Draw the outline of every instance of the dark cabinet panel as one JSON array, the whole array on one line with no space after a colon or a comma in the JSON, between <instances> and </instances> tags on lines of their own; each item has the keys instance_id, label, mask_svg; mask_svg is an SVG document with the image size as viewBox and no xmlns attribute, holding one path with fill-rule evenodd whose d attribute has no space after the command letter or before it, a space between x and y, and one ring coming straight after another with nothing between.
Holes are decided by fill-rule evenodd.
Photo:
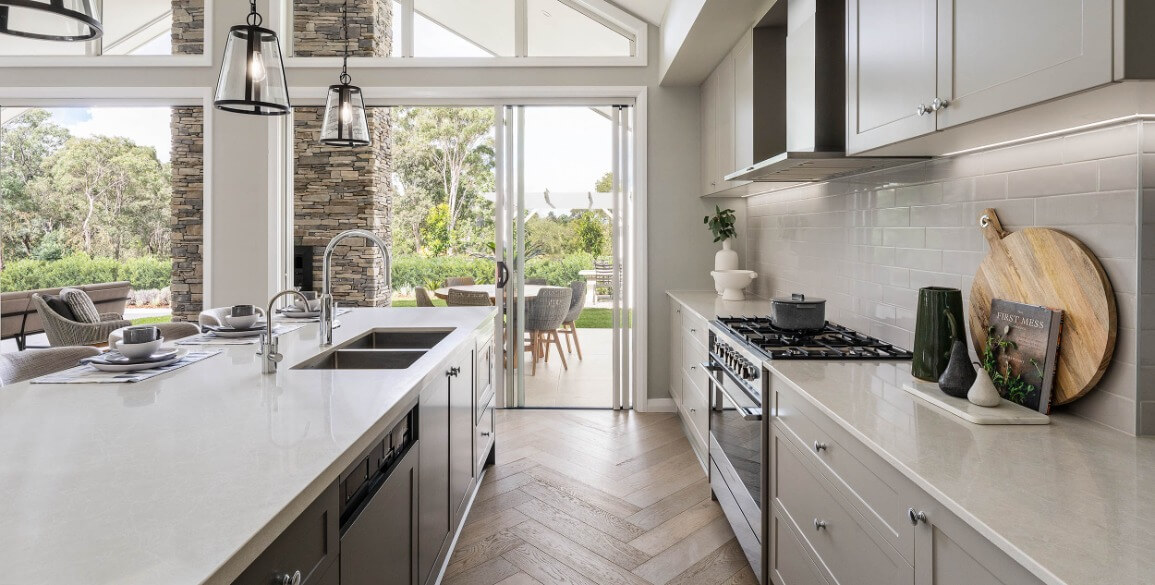
<instances>
[{"instance_id":1,"label":"dark cabinet panel","mask_svg":"<svg viewBox=\"0 0 1155 585\"><path fill-rule=\"evenodd\" d=\"M449 451L450 463L450 487L449 491L452 523L454 527L460 522L473 477L473 443L474 433L473 400L474 396L473 351L461 353L451 364L449 380L450 394L450 447Z\"/></svg>"},{"instance_id":2,"label":"dark cabinet panel","mask_svg":"<svg viewBox=\"0 0 1155 585\"><path fill-rule=\"evenodd\" d=\"M429 583L433 572L440 560L442 551L450 531L449 488L450 405L448 375L431 383L423 389L420 396L418 422L419 480L418 507L419 512L418 553L419 583Z\"/></svg>"},{"instance_id":3,"label":"dark cabinet panel","mask_svg":"<svg viewBox=\"0 0 1155 585\"><path fill-rule=\"evenodd\" d=\"M338 486L335 482L320 495L235 581L233 585L269 585L276 582L284 576L292 577L298 571L301 575L301 583L312 585L321 583L326 569L338 556L338 515L339 501Z\"/></svg>"},{"instance_id":4,"label":"dark cabinet panel","mask_svg":"<svg viewBox=\"0 0 1155 585\"><path fill-rule=\"evenodd\" d=\"M340 580L341 585L417 585L417 578L414 544L417 531L415 514L416 510L418 442L396 465L341 537Z\"/></svg>"}]
</instances>

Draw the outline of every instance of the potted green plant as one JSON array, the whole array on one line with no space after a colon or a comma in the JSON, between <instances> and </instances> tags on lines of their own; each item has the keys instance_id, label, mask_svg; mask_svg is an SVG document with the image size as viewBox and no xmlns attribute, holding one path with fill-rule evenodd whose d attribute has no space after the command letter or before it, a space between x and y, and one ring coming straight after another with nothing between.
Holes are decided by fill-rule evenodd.
<instances>
[{"instance_id":1,"label":"potted green plant","mask_svg":"<svg viewBox=\"0 0 1155 585\"><path fill-rule=\"evenodd\" d=\"M714 238L715 243L722 242L722 249L715 254L714 272L725 272L739 270L739 258L737 252L733 250L731 240L737 237L737 232L735 227L736 219L735 211L731 209L722 209L716 205L714 215L704 216L704 224L708 226ZM717 274L715 277L716 290L719 294L723 294L725 287L720 284Z\"/></svg>"}]
</instances>

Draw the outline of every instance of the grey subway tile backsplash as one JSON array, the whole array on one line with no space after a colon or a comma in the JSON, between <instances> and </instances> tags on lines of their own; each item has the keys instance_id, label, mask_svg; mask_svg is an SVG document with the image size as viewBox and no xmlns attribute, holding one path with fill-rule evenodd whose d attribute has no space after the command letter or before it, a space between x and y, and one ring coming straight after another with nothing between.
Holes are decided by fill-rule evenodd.
<instances>
[{"instance_id":1,"label":"grey subway tile backsplash","mask_svg":"<svg viewBox=\"0 0 1155 585\"><path fill-rule=\"evenodd\" d=\"M1008 231L1033 226L1054 226L1079 238L1098 255L1116 291L1120 329L1114 362L1095 391L1064 409L1126 432L1155 432L1155 421L1143 419L1155 415L1155 388L1148 389L1139 370L1140 356L1155 350L1155 285L1143 299L1138 296L1140 273L1155 281L1155 136L1155 127L1135 123L921 163L821 184L805 184L749 198L748 267L759 273L755 291L764 297L799 292L827 298L830 318L906 347L912 343L917 289L924 286L958 286L967 298L977 268L988 249L977 223L983 208L995 208ZM1150 203L1141 206L1139 185L1147 185ZM1153 228L1144 230L1143 213ZM1150 154L1136 152L1142 144Z\"/></svg>"}]
</instances>

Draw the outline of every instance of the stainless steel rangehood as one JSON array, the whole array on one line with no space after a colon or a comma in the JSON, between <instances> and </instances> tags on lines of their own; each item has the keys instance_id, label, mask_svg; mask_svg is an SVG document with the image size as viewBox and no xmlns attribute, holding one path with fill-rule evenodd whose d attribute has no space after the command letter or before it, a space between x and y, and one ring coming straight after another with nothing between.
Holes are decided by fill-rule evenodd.
<instances>
[{"instance_id":1,"label":"stainless steel rangehood","mask_svg":"<svg viewBox=\"0 0 1155 585\"><path fill-rule=\"evenodd\" d=\"M726 180L773 182L817 182L922 160L923 157L885 157L847 156L845 152L846 90L845 3L831 0L779 0L755 30L754 108L755 114L755 159L762 161L725 176Z\"/></svg>"}]
</instances>

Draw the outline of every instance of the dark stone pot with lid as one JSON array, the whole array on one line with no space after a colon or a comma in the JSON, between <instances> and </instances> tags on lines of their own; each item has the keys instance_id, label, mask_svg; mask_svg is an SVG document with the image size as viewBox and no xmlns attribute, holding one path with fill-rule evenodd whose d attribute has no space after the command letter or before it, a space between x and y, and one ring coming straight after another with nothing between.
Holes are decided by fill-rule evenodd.
<instances>
[{"instance_id":1,"label":"dark stone pot with lid","mask_svg":"<svg viewBox=\"0 0 1155 585\"><path fill-rule=\"evenodd\" d=\"M788 297L779 297L771 299L771 320L774 326L782 329L800 331L811 331L824 329L826 323L825 316L825 299L815 298L809 298L802 294L795 293Z\"/></svg>"}]
</instances>

